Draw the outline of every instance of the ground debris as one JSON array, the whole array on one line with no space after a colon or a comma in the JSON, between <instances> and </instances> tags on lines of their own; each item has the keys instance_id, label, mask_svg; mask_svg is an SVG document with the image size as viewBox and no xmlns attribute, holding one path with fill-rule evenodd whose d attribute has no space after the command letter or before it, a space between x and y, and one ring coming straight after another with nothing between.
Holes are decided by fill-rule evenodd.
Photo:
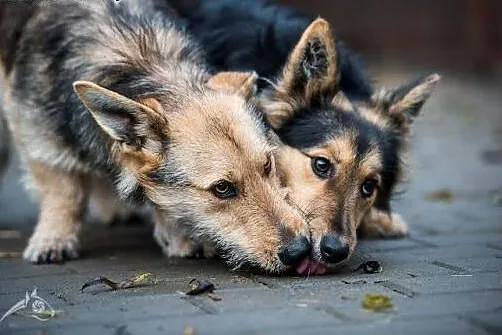
<instances>
[{"instance_id":1,"label":"ground debris","mask_svg":"<svg viewBox=\"0 0 502 335\"><path fill-rule=\"evenodd\" d=\"M199 295L208 292L208 293L212 293L213 292L215 288L214 284L208 281L204 281L204 280L200 281L194 278L189 283L190 290L184 293L187 295Z\"/></svg>"},{"instance_id":2,"label":"ground debris","mask_svg":"<svg viewBox=\"0 0 502 335\"><path fill-rule=\"evenodd\" d=\"M390 298L387 295L375 293L368 293L364 295L364 296L361 304L363 308L368 311L375 312L384 312L393 309L393 305Z\"/></svg>"},{"instance_id":3,"label":"ground debris","mask_svg":"<svg viewBox=\"0 0 502 335\"><path fill-rule=\"evenodd\" d=\"M214 294L215 286L212 282L203 280L199 280L194 278L189 283L189 285L190 289L182 294L190 296L200 295L206 293L207 293L208 298L209 298L214 301L221 301L223 297L217 296L219 295Z\"/></svg>"},{"instance_id":4,"label":"ground debris","mask_svg":"<svg viewBox=\"0 0 502 335\"><path fill-rule=\"evenodd\" d=\"M0 259L14 258L18 258L22 256L22 252L14 251L0 251Z\"/></svg>"},{"instance_id":5,"label":"ground debris","mask_svg":"<svg viewBox=\"0 0 502 335\"><path fill-rule=\"evenodd\" d=\"M366 261L361 264L355 269L352 271L358 271L362 269L364 273L373 274L382 272L383 269L381 265L378 261Z\"/></svg>"},{"instance_id":6,"label":"ground debris","mask_svg":"<svg viewBox=\"0 0 502 335\"><path fill-rule=\"evenodd\" d=\"M129 278L117 283L104 276L100 276L85 283L83 285L81 288L81 293L86 288L97 285L102 284L109 286L112 290L125 289L140 285L145 282L148 278L153 275L150 273L143 273L136 276Z\"/></svg>"},{"instance_id":7,"label":"ground debris","mask_svg":"<svg viewBox=\"0 0 502 335\"><path fill-rule=\"evenodd\" d=\"M190 326L187 326L183 331L183 335L196 335L196 332L194 328Z\"/></svg>"},{"instance_id":8,"label":"ground debris","mask_svg":"<svg viewBox=\"0 0 502 335\"><path fill-rule=\"evenodd\" d=\"M351 281L347 280L343 280L341 281L345 284L352 285L362 285L367 284L369 283L365 280L357 280Z\"/></svg>"},{"instance_id":9,"label":"ground debris","mask_svg":"<svg viewBox=\"0 0 502 335\"><path fill-rule=\"evenodd\" d=\"M207 295L211 300L216 301L221 301L222 299L223 298L213 293L208 293Z\"/></svg>"},{"instance_id":10,"label":"ground debris","mask_svg":"<svg viewBox=\"0 0 502 335\"><path fill-rule=\"evenodd\" d=\"M21 315L19 316L34 317L46 320L50 318L57 318L61 315L61 311L59 310L50 310L44 309L46 310L33 310L27 311L25 310L16 312L16 314Z\"/></svg>"},{"instance_id":11,"label":"ground debris","mask_svg":"<svg viewBox=\"0 0 502 335\"><path fill-rule=\"evenodd\" d=\"M429 192L426 196L426 197L429 201L446 202L450 202L453 200L454 196L451 190L444 188L431 192Z\"/></svg>"}]
</instances>

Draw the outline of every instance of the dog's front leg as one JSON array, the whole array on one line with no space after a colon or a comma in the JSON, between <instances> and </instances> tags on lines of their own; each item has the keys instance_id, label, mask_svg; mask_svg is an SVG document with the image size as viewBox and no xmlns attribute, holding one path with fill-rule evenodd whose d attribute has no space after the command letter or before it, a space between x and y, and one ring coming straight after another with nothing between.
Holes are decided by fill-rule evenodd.
<instances>
[{"instance_id":1,"label":"dog's front leg","mask_svg":"<svg viewBox=\"0 0 502 335\"><path fill-rule=\"evenodd\" d=\"M36 227L23 254L24 259L34 263L53 263L60 262L66 259L73 259L79 257L79 235L85 212L87 196L87 190L82 176L78 174L56 169L40 162L31 161L28 165L32 185L29 185L36 193L40 202L40 208L38 222Z\"/></svg>"},{"instance_id":2,"label":"dog's front leg","mask_svg":"<svg viewBox=\"0 0 502 335\"><path fill-rule=\"evenodd\" d=\"M197 242L192 239L186 231L175 222L168 221L168 216L167 211L157 210L155 211L154 234L154 238L161 247L165 255L169 257L181 257L190 258L202 256L208 258L214 257L216 253L212 244L208 242Z\"/></svg>"},{"instance_id":3,"label":"dog's front leg","mask_svg":"<svg viewBox=\"0 0 502 335\"><path fill-rule=\"evenodd\" d=\"M363 219L358 229L358 234L364 238L400 238L406 236L408 233L408 226L398 213L384 211L373 207L370 210Z\"/></svg>"},{"instance_id":4,"label":"dog's front leg","mask_svg":"<svg viewBox=\"0 0 502 335\"><path fill-rule=\"evenodd\" d=\"M146 207L135 206L119 199L118 194L114 191L113 184L107 180L99 178L95 178L89 192L89 201L91 212L92 214L96 215L100 222L106 225L111 225L117 222L124 222L133 218L144 220L150 219L150 213Z\"/></svg>"}]
</instances>

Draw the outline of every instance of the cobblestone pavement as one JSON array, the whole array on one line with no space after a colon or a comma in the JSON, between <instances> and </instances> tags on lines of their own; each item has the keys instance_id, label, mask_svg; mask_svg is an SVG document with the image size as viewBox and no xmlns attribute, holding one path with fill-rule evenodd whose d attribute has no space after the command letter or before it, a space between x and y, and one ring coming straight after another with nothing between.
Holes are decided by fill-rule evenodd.
<instances>
[{"instance_id":1,"label":"cobblestone pavement","mask_svg":"<svg viewBox=\"0 0 502 335\"><path fill-rule=\"evenodd\" d=\"M62 265L28 265L18 258L35 220L35 207L26 197L20 186L18 167L14 164L9 171L0 194L0 316L37 286L39 295L58 311L57 317L41 322L26 314L10 315L0 323L0 334L13 334L250 334L502 334L502 108L501 86L446 75L437 92L426 106L425 115L418 121L412 150L410 181L403 187L407 192L395 201L395 206L411 225L411 237L400 240L363 241L352 261L333 275L311 278L255 276L233 272L216 260L166 260L155 245L148 226L136 224L108 227L89 225L84 234L85 258ZM139 272L152 272L157 282L130 289L114 291L99 287L80 292L81 283L100 275L122 280ZM206 296L188 297L180 295L192 278L211 280L221 301L213 301ZM364 293L381 293L390 296L394 309L384 313L364 311L361 304ZM377 72L377 77L387 84L411 78L410 71L386 71ZM376 275L352 271L363 260L379 260L384 270Z\"/></svg>"}]
</instances>

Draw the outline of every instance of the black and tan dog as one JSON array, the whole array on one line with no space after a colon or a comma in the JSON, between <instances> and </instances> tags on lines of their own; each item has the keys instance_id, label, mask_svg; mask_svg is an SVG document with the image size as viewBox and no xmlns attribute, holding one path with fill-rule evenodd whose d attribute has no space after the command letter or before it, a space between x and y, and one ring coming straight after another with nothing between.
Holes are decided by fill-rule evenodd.
<instances>
[{"instance_id":1,"label":"black and tan dog","mask_svg":"<svg viewBox=\"0 0 502 335\"><path fill-rule=\"evenodd\" d=\"M7 79L3 107L14 142L20 152L26 171L27 186L41 203L39 221L24 253L24 258L32 262L56 262L79 255L79 234L89 193L97 185L133 203L151 202L155 209L156 224L165 234L159 237L169 256L186 256L202 246L210 252L208 241L225 251L230 265L247 263L275 273L286 270L289 266L282 263L279 254L290 241L308 234L303 217L289 205L284 190L279 188L279 181L268 129L251 102L256 76L252 73L220 73L210 76L198 47L169 16L160 14L148 1L125 1L68 1L59 3L41 1L27 7L11 2L1 4L2 64Z\"/></svg>"},{"instance_id":2,"label":"black and tan dog","mask_svg":"<svg viewBox=\"0 0 502 335\"><path fill-rule=\"evenodd\" d=\"M390 202L393 191L402 174L412 123L439 80L439 75L430 75L393 90L383 90L374 92L355 55L340 42L335 41L332 30L326 21L317 18L313 23L311 18L284 7L259 0L238 0L188 1L168 0L188 22L190 30L202 43L214 67L219 70L239 69L256 70L260 75L269 79L259 94L259 102L284 145L280 148L278 163L283 183L292 189L292 197L309 217L309 234L301 237L284 250L282 257L285 262L296 266L299 273L324 273L328 264L335 264L347 259L356 246L356 231L368 236L399 237L407 234L407 226L397 213L392 212Z\"/></svg>"}]
</instances>

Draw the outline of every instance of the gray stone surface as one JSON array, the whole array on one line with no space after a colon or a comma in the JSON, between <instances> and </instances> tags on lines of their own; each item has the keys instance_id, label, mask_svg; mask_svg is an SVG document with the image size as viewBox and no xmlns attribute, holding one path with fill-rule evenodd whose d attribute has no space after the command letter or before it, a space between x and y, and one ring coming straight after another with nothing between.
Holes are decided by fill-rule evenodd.
<instances>
[{"instance_id":1,"label":"gray stone surface","mask_svg":"<svg viewBox=\"0 0 502 335\"><path fill-rule=\"evenodd\" d=\"M217 260L166 260L153 241L149 225L134 225L107 227L91 224L85 228L84 258L62 265L29 266L17 257L0 257L0 315L36 287L40 296L47 300L59 313L57 318L42 322L25 315L11 315L0 323L0 334L183 334L185 327L193 327L197 334L501 334L502 329L502 161L496 157L502 154L502 104L501 87L492 82L461 78L447 73L438 90L426 107L426 114L418 120L412 147L409 182L401 187L407 192L395 202L395 206L411 226L411 237L401 240L363 240L352 260L335 274L311 278L256 276L233 272ZM15 160L11 166L0 193L0 231L18 231L20 236L0 237L0 252L21 252L36 219L36 206L26 196L19 183L19 169ZM144 286L118 291L97 287L80 292L82 283L101 274L118 280L144 271L155 274L155 281ZM177 292L186 290L188 281L193 278L207 279L215 283L222 301L214 301L204 296L188 298ZM371 292L384 293L392 299L394 310L384 313L367 312L360 307L363 294ZM387 84L403 82L413 76L413 71L390 68L375 69L375 76ZM383 264L383 273L371 275L351 271L362 261L373 258ZM447 188L453 197L447 202L429 200L428 193Z\"/></svg>"}]
</instances>

